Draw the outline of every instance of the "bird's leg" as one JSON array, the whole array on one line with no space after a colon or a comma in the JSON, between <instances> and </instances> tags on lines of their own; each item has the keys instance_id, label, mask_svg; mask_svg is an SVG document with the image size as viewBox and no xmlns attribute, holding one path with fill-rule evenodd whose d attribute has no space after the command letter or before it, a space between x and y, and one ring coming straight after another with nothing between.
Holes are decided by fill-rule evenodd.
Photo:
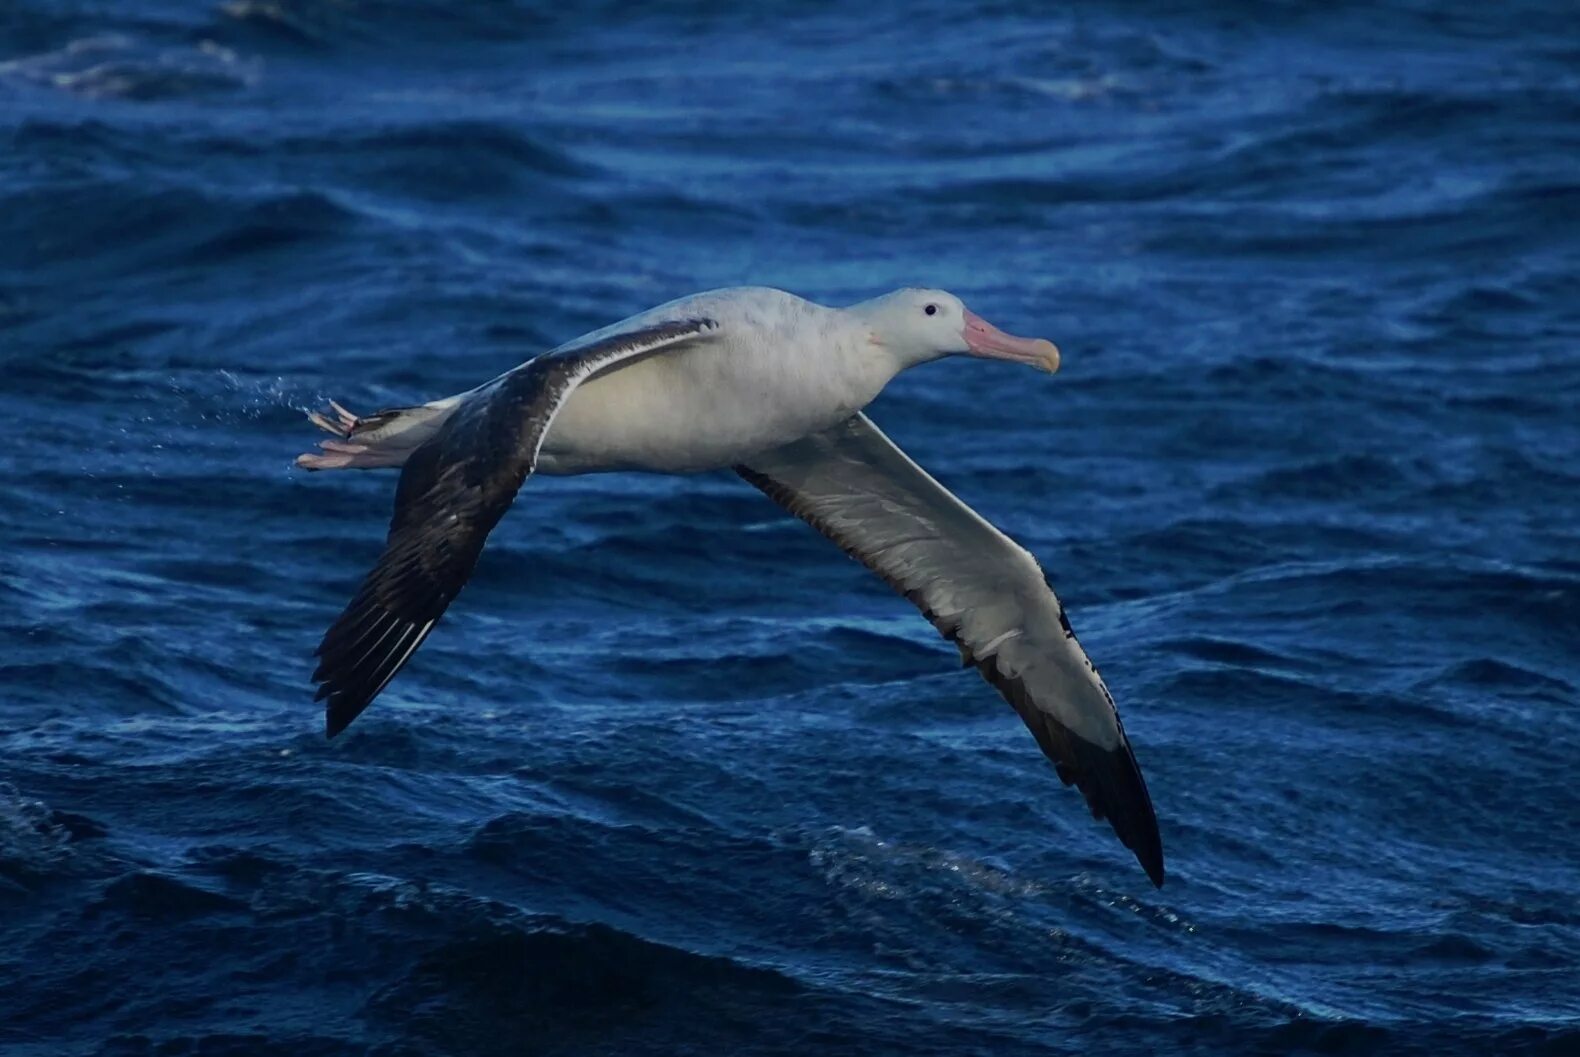
<instances>
[{"instance_id":1,"label":"bird's leg","mask_svg":"<svg viewBox=\"0 0 1580 1057\"><path fill-rule=\"evenodd\" d=\"M307 413L309 420L321 429L344 439L349 437L360 421L359 417L334 401L329 399L329 410L336 418L332 421L321 412L315 411Z\"/></svg>"},{"instance_id":2,"label":"bird's leg","mask_svg":"<svg viewBox=\"0 0 1580 1057\"><path fill-rule=\"evenodd\" d=\"M366 421L331 399L327 411L310 411L306 417L315 425L335 438L320 442L321 452L303 454L296 459L297 466L311 470L336 469L361 465L368 450L363 444L348 443L354 431Z\"/></svg>"}]
</instances>

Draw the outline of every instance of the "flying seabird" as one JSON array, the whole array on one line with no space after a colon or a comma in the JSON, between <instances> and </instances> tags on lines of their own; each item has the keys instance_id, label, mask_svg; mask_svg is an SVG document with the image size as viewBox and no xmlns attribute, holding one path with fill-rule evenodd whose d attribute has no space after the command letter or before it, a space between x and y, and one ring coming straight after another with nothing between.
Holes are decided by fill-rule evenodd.
<instances>
[{"instance_id":1,"label":"flying seabird","mask_svg":"<svg viewBox=\"0 0 1580 1057\"><path fill-rule=\"evenodd\" d=\"M528 476L626 470L681 473L729 468L822 533L908 598L1017 711L1065 784L1076 784L1097 820L1105 817L1157 886L1164 882L1162 849L1153 806L1111 696L1077 640L1062 606L1035 558L945 489L883 434L862 411L899 371L949 355L966 354L1057 370L1060 355L1053 343L1004 334L945 291L907 288L841 310L770 288L733 288L683 297L545 352L471 391L429 403L358 416L335 403L309 417L334 437L296 462L309 470L402 466L386 548L317 649L317 698L326 701L327 734L333 738L358 716L410 659L468 580L485 542Z\"/></svg>"}]
</instances>

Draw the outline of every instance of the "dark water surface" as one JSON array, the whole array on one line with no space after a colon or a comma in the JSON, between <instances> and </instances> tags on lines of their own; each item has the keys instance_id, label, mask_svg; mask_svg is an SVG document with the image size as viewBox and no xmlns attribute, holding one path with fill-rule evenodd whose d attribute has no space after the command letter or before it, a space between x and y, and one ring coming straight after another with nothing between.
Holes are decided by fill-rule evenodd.
<instances>
[{"instance_id":1,"label":"dark water surface","mask_svg":"<svg viewBox=\"0 0 1580 1057\"><path fill-rule=\"evenodd\" d=\"M0 1053L22 1057L86 1054L549 1054L1580 1053L1580 31L1569 3L1393 4L1033 4L552 5L394 0L12 1L0 10ZM842 305L909 282L950 287L1007 329L1054 337L1067 355L1058 378L974 362L937 363L899 379L871 411L912 454L1041 557L1121 705L1161 819L1171 882L1160 892L1055 776L1011 711L902 600L733 477L534 479L484 555L478 578L406 674L345 737L327 744L308 684L311 650L380 546L394 483L388 474L303 475L289 461L314 438L301 412L331 396L366 410L464 390L542 348L678 294L748 281Z\"/></svg>"}]
</instances>

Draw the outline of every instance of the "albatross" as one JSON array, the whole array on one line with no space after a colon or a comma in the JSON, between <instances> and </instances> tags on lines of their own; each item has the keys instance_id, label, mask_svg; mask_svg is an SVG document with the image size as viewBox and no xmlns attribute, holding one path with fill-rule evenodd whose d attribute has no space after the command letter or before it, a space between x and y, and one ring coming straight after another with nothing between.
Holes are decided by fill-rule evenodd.
<instances>
[{"instance_id":1,"label":"albatross","mask_svg":"<svg viewBox=\"0 0 1580 1057\"><path fill-rule=\"evenodd\" d=\"M317 699L325 701L328 737L343 732L408 662L467 582L488 536L530 475L631 471L682 473L729 469L816 529L910 600L1015 709L1064 783L1077 785L1095 819L1105 819L1158 887L1165 880L1161 841L1149 794L1112 699L1035 558L920 469L862 411L900 371L947 356L967 355L1057 370L1060 354L1052 342L1006 334L942 290L907 288L845 308L829 308L780 290L753 287L718 290L675 300L537 355L470 392L359 417L335 402L309 419L332 436L296 462L307 470L401 467L393 516L383 553L317 648Z\"/></svg>"}]
</instances>

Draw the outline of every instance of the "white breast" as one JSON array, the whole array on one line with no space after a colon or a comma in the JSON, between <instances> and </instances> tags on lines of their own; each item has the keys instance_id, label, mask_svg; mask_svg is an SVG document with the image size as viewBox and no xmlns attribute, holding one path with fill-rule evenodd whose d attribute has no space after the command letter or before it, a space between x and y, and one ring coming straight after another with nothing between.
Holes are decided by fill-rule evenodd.
<instances>
[{"instance_id":1,"label":"white breast","mask_svg":"<svg viewBox=\"0 0 1580 1057\"><path fill-rule=\"evenodd\" d=\"M895 371L887 356L868 343L866 331L841 313L777 291L721 291L662 306L641 323L706 315L722 323L718 336L688 348L660 354L581 384L558 412L542 449L538 472L566 474L619 470L690 472L720 469L845 420L872 400Z\"/></svg>"}]
</instances>

